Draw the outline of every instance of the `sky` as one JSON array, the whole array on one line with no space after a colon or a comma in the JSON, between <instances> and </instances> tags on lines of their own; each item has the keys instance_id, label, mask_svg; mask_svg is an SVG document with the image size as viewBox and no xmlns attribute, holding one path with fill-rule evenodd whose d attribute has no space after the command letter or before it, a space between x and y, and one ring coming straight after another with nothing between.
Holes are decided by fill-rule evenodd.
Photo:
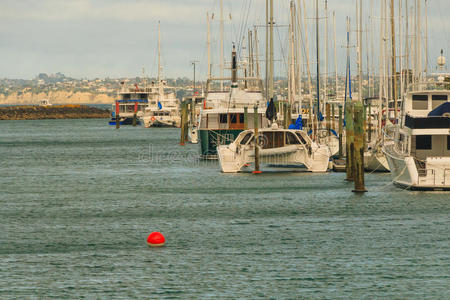
<instances>
[{"instance_id":1,"label":"sky","mask_svg":"<svg viewBox=\"0 0 450 300\"><path fill-rule=\"evenodd\" d=\"M0 78L17 78L30 79L41 73L62 73L73 78L113 78L142 76L143 72L148 76L155 76L157 72L157 35L158 21L161 25L161 38L163 73L166 78L193 77L192 61L197 61L197 78L205 79L207 70L206 14L214 15L211 25L213 72L217 74L219 51L219 0L0 0ZM229 59L233 42L242 50L244 33L249 28L258 28L260 55L263 56L265 34L262 27L265 19L265 0L224 0L225 36L224 46L225 60ZM434 67L440 49L449 50L450 40L450 0L428 0L428 33L430 70ZM345 20L348 15L354 21L356 12L355 6L356 0L328 0L329 21L329 72L334 71L333 30L331 14L335 11L338 69L341 74L345 67ZM289 18L289 0L274 0L274 20L278 26L275 30L276 75L285 76L288 16ZM379 46L378 30L379 26L379 8L382 0L363 0L366 27L372 19L374 40L363 45L363 52L369 50L365 55L377 57L378 52L371 50ZM314 1L306 0L307 22L311 54L310 61L315 61ZM319 0L320 16L320 37L324 36L324 0ZM324 45L321 39L321 65L324 65ZM352 61L356 58L356 51L351 47ZM355 26L353 21L351 30L354 34ZM409 0L410 6L415 0ZM373 12L368 12L373 5Z\"/></svg>"}]
</instances>

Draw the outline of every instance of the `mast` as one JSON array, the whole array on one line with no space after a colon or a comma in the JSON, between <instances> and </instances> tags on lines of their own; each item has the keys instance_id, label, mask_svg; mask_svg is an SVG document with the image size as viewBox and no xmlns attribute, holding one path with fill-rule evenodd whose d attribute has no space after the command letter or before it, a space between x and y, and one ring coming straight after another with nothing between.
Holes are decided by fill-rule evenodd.
<instances>
[{"instance_id":1,"label":"mast","mask_svg":"<svg viewBox=\"0 0 450 300\"><path fill-rule=\"evenodd\" d=\"M384 57L383 52L384 54L384 26L383 11L384 13L383 6L383 1L380 1L381 5L380 6L380 37L379 60L379 94L377 126L377 136L381 136L382 120L382 115L383 91L384 81L383 77L384 67Z\"/></svg>"},{"instance_id":2,"label":"mast","mask_svg":"<svg viewBox=\"0 0 450 300\"><path fill-rule=\"evenodd\" d=\"M249 58L248 67L249 72L248 76L251 77L255 76L254 75L253 66L253 46L252 42L253 42L252 30L248 30L248 54Z\"/></svg>"},{"instance_id":3,"label":"mast","mask_svg":"<svg viewBox=\"0 0 450 300\"><path fill-rule=\"evenodd\" d=\"M395 33L395 29L394 0L391 0L390 11L391 34L391 40L392 54L391 58L392 78L392 95L394 102L394 122L396 122L398 117L397 104L397 96L396 91L397 87L396 70L396 62Z\"/></svg>"},{"instance_id":4,"label":"mast","mask_svg":"<svg viewBox=\"0 0 450 300\"><path fill-rule=\"evenodd\" d=\"M274 57L273 36L273 32L274 26L273 28L274 23L273 16L273 0L270 0L270 43L269 48L270 54L269 65L270 63L269 76L269 99L273 98L274 90L273 92L274 86Z\"/></svg>"},{"instance_id":5,"label":"mast","mask_svg":"<svg viewBox=\"0 0 450 300\"><path fill-rule=\"evenodd\" d=\"M328 0L325 0L325 70L324 89L325 90L324 97L324 104L328 103Z\"/></svg>"},{"instance_id":6,"label":"mast","mask_svg":"<svg viewBox=\"0 0 450 300\"><path fill-rule=\"evenodd\" d=\"M418 47L418 66L419 82L422 82L422 75L423 71L422 64L422 53L421 42L422 44L421 35L421 1L419 0L417 0L417 41Z\"/></svg>"},{"instance_id":7,"label":"mast","mask_svg":"<svg viewBox=\"0 0 450 300\"><path fill-rule=\"evenodd\" d=\"M266 20L265 25L266 23L265 29L265 33L266 37L265 42L265 93L268 101L269 100L270 100L269 94L268 90L269 90L269 43L269 27L268 29L269 21L269 0L266 0Z\"/></svg>"},{"instance_id":8,"label":"mast","mask_svg":"<svg viewBox=\"0 0 450 300\"><path fill-rule=\"evenodd\" d=\"M289 61L289 103L292 106L296 88L295 81L295 68L294 39L294 2L295 1L291 0L290 5L290 16L289 37L289 44L290 48Z\"/></svg>"},{"instance_id":9,"label":"mast","mask_svg":"<svg viewBox=\"0 0 450 300\"><path fill-rule=\"evenodd\" d=\"M258 42L257 29L255 25L254 32L254 42L255 60L255 65L256 77L259 78L260 78L260 73L259 56L259 44Z\"/></svg>"},{"instance_id":10,"label":"mast","mask_svg":"<svg viewBox=\"0 0 450 300\"><path fill-rule=\"evenodd\" d=\"M208 11L206 16L207 20L207 57L208 63L207 70L208 78L206 79L210 79L212 77L211 74L211 50L210 31L210 23L209 14Z\"/></svg>"},{"instance_id":11,"label":"mast","mask_svg":"<svg viewBox=\"0 0 450 300\"><path fill-rule=\"evenodd\" d=\"M160 83L161 77L161 54L160 56L161 50L161 43L160 26L160 21L158 21L158 72L157 77L158 83Z\"/></svg>"},{"instance_id":12,"label":"mast","mask_svg":"<svg viewBox=\"0 0 450 300\"><path fill-rule=\"evenodd\" d=\"M409 16L408 12L409 12L408 4L408 0L404 0L406 1L405 6L405 45L406 51L405 55L406 63L406 77L404 89L402 92L403 94L406 90L408 85L409 85L410 67L410 53L409 32Z\"/></svg>"},{"instance_id":13,"label":"mast","mask_svg":"<svg viewBox=\"0 0 450 300\"><path fill-rule=\"evenodd\" d=\"M334 51L335 77L335 100L339 99L338 98L338 70L337 59L336 40L336 24L335 11L333 11L333 22L334 40Z\"/></svg>"},{"instance_id":14,"label":"mast","mask_svg":"<svg viewBox=\"0 0 450 300\"><path fill-rule=\"evenodd\" d=\"M399 5L398 9L399 15L398 19L399 35L399 49L400 57L399 55L400 70L399 75L400 73L399 81L400 79L400 83L399 96L398 96L401 100L403 93L404 83L404 79L402 75L403 71L403 46L402 37L403 33L402 12L402 0L399 0Z\"/></svg>"},{"instance_id":15,"label":"mast","mask_svg":"<svg viewBox=\"0 0 450 300\"><path fill-rule=\"evenodd\" d=\"M428 72L428 9L427 0L425 0L425 74L429 73Z\"/></svg>"},{"instance_id":16,"label":"mast","mask_svg":"<svg viewBox=\"0 0 450 300\"><path fill-rule=\"evenodd\" d=\"M357 14L359 17L358 24L358 32L357 30L358 38L358 91L359 99L358 99L362 104L363 100L362 81L362 0L361 0L357 0L357 11L359 9L359 13ZM359 6L358 8L358 1L359 1Z\"/></svg>"},{"instance_id":17,"label":"mast","mask_svg":"<svg viewBox=\"0 0 450 300\"><path fill-rule=\"evenodd\" d=\"M301 22L302 24L301 15L301 5L300 0L297 0L297 9L296 20L297 24L296 29L297 27L296 34L296 44L297 54L296 52L297 58L297 62L296 60L297 66L297 92L299 103L298 102L299 107L298 111L300 115L302 112L302 75L303 71L302 66L302 54L300 45L301 41Z\"/></svg>"},{"instance_id":18,"label":"mast","mask_svg":"<svg viewBox=\"0 0 450 300\"><path fill-rule=\"evenodd\" d=\"M320 62L319 49L319 22L318 24L319 19L319 15L318 10L319 12L318 5L318 0L316 0L316 51L316 78L317 108L317 120L321 121L320 120L320 67L319 60Z\"/></svg>"},{"instance_id":19,"label":"mast","mask_svg":"<svg viewBox=\"0 0 450 300\"><path fill-rule=\"evenodd\" d=\"M223 46L224 42L224 28L223 9L223 0L220 0L220 77L223 78L224 76L224 50ZM220 87L222 91L223 89L223 80L220 81Z\"/></svg>"},{"instance_id":20,"label":"mast","mask_svg":"<svg viewBox=\"0 0 450 300\"><path fill-rule=\"evenodd\" d=\"M308 83L309 103L309 118L308 123L310 127L310 129L314 130L313 125L313 119L312 115L313 111L312 86L311 75L310 66L309 61L310 63L309 51L308 30L307 25L306 8L305 1L303 1L304 20L305 34L306 54L306 63L307 69Z\"/></svg>"}]
</instances>

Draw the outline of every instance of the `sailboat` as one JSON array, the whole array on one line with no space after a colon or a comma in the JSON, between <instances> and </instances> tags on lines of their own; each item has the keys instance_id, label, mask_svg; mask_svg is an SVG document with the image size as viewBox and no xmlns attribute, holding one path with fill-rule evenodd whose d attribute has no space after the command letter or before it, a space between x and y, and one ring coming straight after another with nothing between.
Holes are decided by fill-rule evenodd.
<instances>
[{"instance_id":1,"label":"sailboat","mask_svg":"<svg viewBox=\"0 0 450 300\"><path fill-rule=\"evenodd\" d=\"M175 94L174 89L168 86L166 81L162 79L161 50L161 40L160 25L158 22L158 74L156 82L152 82L150 88L145 87L149 90L147 106L139 117L143 126L147 128L152 127L180 127L181 120L180 113L180 104Z\"/></svg>"}]
</instances>

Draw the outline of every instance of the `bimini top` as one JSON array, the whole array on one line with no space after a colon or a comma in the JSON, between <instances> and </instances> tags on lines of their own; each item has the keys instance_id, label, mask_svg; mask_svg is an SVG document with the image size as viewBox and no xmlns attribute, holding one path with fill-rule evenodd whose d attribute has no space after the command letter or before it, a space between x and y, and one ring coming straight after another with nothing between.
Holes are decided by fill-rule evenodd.
<instances>
[{"instance_id":1,"label":"bimini top","mask_svg":"<svg viewBox=\"0 0 450 300\"><path fill-rule=\"evenodd\" d=\"M428 115L428 117L434 117L432 116L439 117L449 117L450 119L450 102L445 102L431 111Z\"/></svg>"}]
</instances>

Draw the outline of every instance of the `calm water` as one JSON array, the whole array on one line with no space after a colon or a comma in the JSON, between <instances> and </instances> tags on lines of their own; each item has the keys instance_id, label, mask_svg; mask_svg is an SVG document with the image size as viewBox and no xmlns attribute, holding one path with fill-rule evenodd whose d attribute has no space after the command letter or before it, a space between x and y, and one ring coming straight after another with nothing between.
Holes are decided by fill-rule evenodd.
<instances>
[{"instance_id":1,"label":"calm water","mask_svg":"<svg viewBox=\"0 0 450 300\"><path fill-rule=\"evenodd\" d=\"M393 187L388 174L366 175L366 186L370 191L362 196L354 196L342 173L314 174L300 173L220 174L217 163L201 162L196 159L198 145L178 146L179 131L175 129L113 128L107 125L107 120L44 120L40 121L0 121L0 227L0 299L47 298L101 298L105 299L134 298L191 298L358 299L388 298L393 299L449 299L450 271L450 194L409 192ZM146 236L153 231L160 231L166 236L167 246L157 249L146 246Z\"/></svg>"}]
</instances>

